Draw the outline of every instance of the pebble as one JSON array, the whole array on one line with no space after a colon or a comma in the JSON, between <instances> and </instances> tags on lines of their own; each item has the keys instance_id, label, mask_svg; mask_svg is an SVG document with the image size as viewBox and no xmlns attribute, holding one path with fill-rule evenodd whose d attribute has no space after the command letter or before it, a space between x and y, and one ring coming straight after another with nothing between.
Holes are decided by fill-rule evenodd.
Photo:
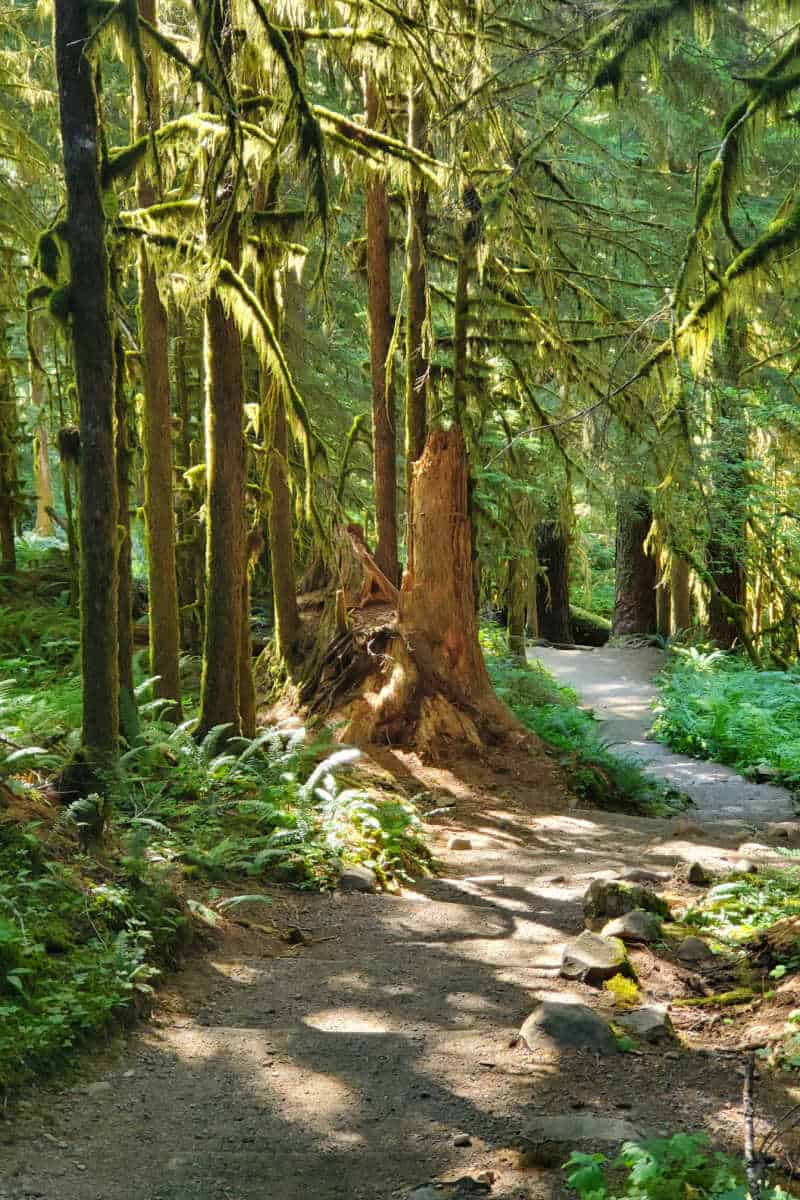
<instances>
[{"instance_id":1,"label":"pebble","mask_svg":"<svg viewBox=\"0 0 800 1200\"><path fill-rule=\"evenodd\" d=\"M448 849L457 851L462 850L468 850L472 849L472 842L470 838L462 835L455 835L450 838L448 844Z\"/></svg>"},{"instance_id":2,"label":"pebble","mask_svg":"<svg viewBox=\"0 0 800 1200\"><path fill-rule=\"evenodd\" d=\"M472 1145L471 1137L468 1134L458 1134L453 1139L453 1145L456 1147L467 1147Z\"/></svg>"},{"instance_id":3,"label":"pebble","mask_svg":"<svg viewBox=\"0 0 800 1200\"><path fill-rule=\"evenodd\" d=\"M682 961L696 963L708 960L714 957L713 953L706 943L700 938L695 936L690 935L683 939L680 943L677 949L677 955Z\"/></svg>"},{"instance_id":4,"label":"pebble","mask_svg":"<svg viewBox=\"0 0 800 1200\"><path fill-rule=\"evenodd\" d=\"M695 861L690 865L687 877L689 883L695 886L708 886L712 881L712 877L709 871L702 863Z\"/></svg>"}]
</instances>

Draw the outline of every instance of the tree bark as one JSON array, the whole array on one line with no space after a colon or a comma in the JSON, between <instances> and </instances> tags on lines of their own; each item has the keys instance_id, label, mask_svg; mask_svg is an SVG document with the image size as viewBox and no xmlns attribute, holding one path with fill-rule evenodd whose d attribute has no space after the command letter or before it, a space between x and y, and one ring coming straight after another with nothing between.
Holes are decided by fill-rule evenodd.
<instances>
[{"instance_id":1,"label":"tree bark","mask_svg":"<svg viewBox=\"0 0 800 1200\"><path fill-rule=\"evenodd\" d=\"M132 597L133 585L130 504L130 462L128 398L126 394L125 357L121 336L118 331L115 338L115 404L116 426L116 468L118 507L117 521L119 546L118 575L118 666L120 690L127 692L126 700L133 706L133 612Z\"/></svg>"},{"instance_id":2,"label":"tree bark","mask_svg":"<svg viewBox=\"0 0 800 1200\"><path fill-rule=\"evenodd\" d=\"M5 326L0 323L0 573L8 575L16 572L15 527L19 494L19 486L17 474L17 420L16 397L7 352Z\"/></svg>"},{"instance_id":3,"label":"tree bark","mask_svg":"<svg viewBox=\"0 0 800 1200\"><path fill-rule=\"evenodd\" d=\"M569 604L569 541L562 524L558 519L542 521L539 527L537 551L539 568L537 590L537 601L539 636L551 642L570 645L574 643Z\"/></svg>"},{"instance_id":4,"label":"tree bark","mask_svg":"<svg viewBox=\"0 0 800 1200\"><path fill-rule=\"evenodd\" d=\"M427 435L429 370L429 340L426 330L428 322L427 275L428 191L423 175L411 169L408 199L408 227L406 247L406 441L407 505L410 511L410 487L413 465L423 452ZM423 81L416 76L409 90L409 119L408 142L414 149L426 149L428 142L428 113Z\"/></svg>"},{"instance_id":5,"label":"tree bark","mask_svg":"<svg viewBox=\"0 0 800 1200\"><path fill-rule=\"evenodd\" d=\"M139 249L140 334L144 380L144 409L143 420L145 516L148 571L150 667L152 675L159 676L154 687L154 696L174 701L164 714L177 721L181 719L180 656L180 628L176 557L176 536L173 491L173 452L167 314L159 293L156 274L143 245ZM157 55L148 46L143 50L147 66L147 95L135 71L135 134L140 137L152 133L160 124L160 95ZM151 206L158 197L146 162L138 173L137 198L141 208ZM155 26L158 21L158 0L139 0L139 15Z\"/></svg>"},{"instance_id":6,"label":"tree bark","mask_svg":"<svg viewBox=\"0 0 800 1200\"><path fill-rule=\"evenodd\" d=\"M205 308L206 384L206 569L207 581L204 656L198 737L220 724L230 725L229 735L241 732L240 686L244 576L245 446L243 432L243 404L244 386L241 339L235 322L216 290L211 290ZM214 0L212 15L215 36L225 63L232 54L232 24L228 0ZM225 253L228 262L238 270L240 253L238 218L234 216L227 231ZM209 196L207 216L207 233L213 238L220 213L230 195ZM233 182L227 174L222 191L226 192Z\"/></svg>"},{"instance_id":7,"label":"tree bark","mask_svg":"<svg viewBox=\"0 0 800 1200\"><path fill-rule=\"evenodd\" d=\"M181 488L176 527L176 562L181 646L195 653L202 650L204 597L203 580L204 562L203 529L196 517L192 490L184 480ZM182 474L196 464L196 443L192 442L190 425L191 411L187 357L188 330L184 315L178 307L176 313L174 337L176 406L180 424L180 470Z\"/></svg>"},{"instance_id":8,"label":"tree bark","mask_svg":"<svg viewBox=\"0 0 800 1200\"><path fill-rule=\"evenodd\" d=\"M36 415L36 431L34 443L34 474L37 497L37 505L35 531L39 536L52 537L55 531L53 519L48 510L54 510L54 500L51 469L49 457L49 440L46 401L46 379L43 373L31 359L29 363L31 396L31 403ZM31 336L36 337L36 321Z\"/></svg>"},{"instance_id":9,"label":"tree bark","mask_svg":"<svg viewBox=\"0 0 800 1200\"><path fill-rule=\"evenodd\" d=\"M366 689L367 694L353 702L344 740L413 746L422 756L435 758L455 744L462 753L465 746L480 747L486 740L501 739L520 728L492 691L479 643L477 618L472 595L471 533L467 499L467 465L462 432L457 427L432 432L413 472L408 560L399 596L397 635L390 643Z\"/></svg>"},{"instance_id":10,"label":"tree bark","mask_svg":"<svg viewBox=\"0 0 800 1200\"><path fill-rule=\"evenodd\" d=\"M519 560L510 556L508 563L507 598L508 625L507 627L509 652L513 657L525 660L525 621L527 584L526 574Z\"/></svg>"},{"instance_id":11,"label":"tree bark","mask_svg":"<svg viewBox=\"0 0 800 1200\"><path fill-rule=\"evenodd\" d=\"M620 494L617 503L616 573L615 605L612 626L612 636L642 635L655 633L657 629L656 590L656 561L652 553L646 551L644 545L652 524L652 513L647 497L640 493L628 492Z\"/></svg>"},{"instance_id":12,"label":"tree bark","mask_svg":"<svg viewBox=\"0 0 800 1200\"><path fill-rule=\"evenodd\" d=\"M680 631L689 629L692 623L691 617L690 572L689 566L686 560L673 554L670 571L671 623L670 632L674 635Z\"/></svg>"},{"instance_id":13,"label":"tree bark","mask_svg":"<svg viewBox=\"0 0 800 1200\"><path fill-rule=\"evenodd\" d=\"M81 439L79 517L83 718L82 741L90 759L106 759L117 750L119 685L117 647L117 506L114 434L114 356L109 293L109 272L100 176L100 130L93 64L83 54L90 37L89 6L70 0L55 0L55 47L67 206L66 233L70 272L70 305L73 354L79 403Z\"/></svg>"},{"instance_id":14,"label":"tree bark","mask_svg":"<svg viewBox=\"0 0 800 1200\"><path fill-rule=\"evenodd\" d=\"M389 359L392 335L390 213L386 186L382 178L372 177L367 186L366 209L366 240L372 401L373 462L377 540L375 558L387 577L396 583L398 577L396 445L394 390ZM366 85L367 124L371 127L378 128L378 92L374 80L371 76Z\"/></svg>"}]
</instances>

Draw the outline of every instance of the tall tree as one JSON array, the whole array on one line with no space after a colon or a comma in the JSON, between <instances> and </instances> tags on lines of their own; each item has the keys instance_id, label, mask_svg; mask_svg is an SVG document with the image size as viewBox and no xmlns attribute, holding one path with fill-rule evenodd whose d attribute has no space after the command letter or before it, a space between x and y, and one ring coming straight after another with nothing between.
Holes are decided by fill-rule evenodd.
<instances>
[{"instance_id":1,"label":"tall tree","mask_svg":"<svg viewBox=\"0 0 800 1200\"><path fill-rule=\"evenodd\" d=\"M641 491L627 490L620 493L617 503L616 561L615 601L612 628L614 636L656 633L657 628L656 585L656 558L646 544L652 523L652 511L647 497Z\"/></svg>"},{"instance_id":2,"label":"tall tree","mask_svg":"<svg viewBox=\"0 0 800 1200\"><path fill-rule=\"evenodd\" d=\"M80 480L79 499L81 645L83 701L82 741L91 760L105 760L116 752L119 720L119 682L117 652L117 497L114 430L115 374L108 257L101 177L101 132L95 81L95 64L86 52L92 35L88 5L70 0L55 0L55 49L67 208L64 232L69 262L69 314L80 417Z\"/></svg>"},{"instance_id":3,"label":"tall tree","mask_svg":"<svg viewBox=\"0 0 800 1200\"><path fill-rule=\"evenodd\" d=\"M173 490L173 455L167 311L160 296L156 272L144 243L139 247L139 320L144 382L144 403L143 422L145 513L148 571L150 658L151 673L156 676L155 695L175 702L166 714L180 720L180 628L176 560L176 535ZM160 123L159 57L149 46L143 50L146 72L135 72L135 135L149 138L155 148L154 134ZM154 204L158 195L153 181L154 163L145 159L138 172L137 200L142 209ZM155 27L158 23L158 0L139 0L139 15Z\"/></svg>"}]
</instances>

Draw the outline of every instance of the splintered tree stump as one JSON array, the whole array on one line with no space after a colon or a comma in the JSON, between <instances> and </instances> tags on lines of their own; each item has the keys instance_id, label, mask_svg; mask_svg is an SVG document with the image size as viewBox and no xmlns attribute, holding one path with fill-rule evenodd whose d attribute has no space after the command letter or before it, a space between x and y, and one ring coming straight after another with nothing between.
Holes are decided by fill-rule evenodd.
<instances>
[{"instance_id":1,"label":"splintered tree stump","mask_svg":"<svg viewBox=\"0 0 800 1200\"><path fill-rule=\"evenodd\" d=\"M397 627L358 696L352 701L344 740L360 743L380 742L413 748L425 756L435 758L454 743L478 748L522 729L494 694L480 649L472 583L472 548L467 496L468 473L461 429L433 431L412 473L409 513L408 561L399 595Z\"/></svg>"}]
</instances>

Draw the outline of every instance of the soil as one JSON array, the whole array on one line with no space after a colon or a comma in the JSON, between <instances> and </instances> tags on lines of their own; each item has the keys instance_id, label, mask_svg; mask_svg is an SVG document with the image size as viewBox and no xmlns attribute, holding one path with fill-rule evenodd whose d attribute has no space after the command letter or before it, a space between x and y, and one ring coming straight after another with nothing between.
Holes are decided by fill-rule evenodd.
<instances>
[{"instance_id":1,"label":"soil","mask_svg":"<svg viewBox=\"0 0 800 1200\"><path fill-rule=\"evenodd\" d=\"M784 818L787 798L739 780L723 805L718 800L722 783L705 781L708 765L685 760L698 807L692 821L636 818L575 808L552 761L520 754L425 769L413 756L377 755L375 772L390 770L417 799L427 818L440 877L423 879L396 896L276 894L273 908L245 914L276 928L301 928L310 944L291 946L273 933L229 925L161 991L154 1018L98 1053L79 1081L30 1091L0 1129L0 1198L20 1200L391 1200L427 1182L472 1177L496 1200L557 1200L568 1195L559 1165L536 1166L525 1138L526 1126L540 1116L621 1116L643 1135L702 1128L733 1153L741 1151L742 1031L731 1011L673 1008L679 1041L601 1059L580 1051L533 1055L515 1037L539 996L570 991L601 1012L612 1012L608 993L558 979L562 944L582 929L581 899L591 880L636 867L662 873L661 892L676 899L693 893L685 878L689 862L729 867L762 820ZM596 708L613 708L619 734L623 742L640 739L654 658L647 652L605 650L547 659ZM645 997L663 1002L708 991L716 966L705 980L663 950L631 952ZM759 1074L756 1100L759 1137L800 1098L795 1074ZM796 1153L789 1137L774 1146L785 1162ZM453 833L466 834L470 849L448 850Z\"/></svg>"}]
</instances>

